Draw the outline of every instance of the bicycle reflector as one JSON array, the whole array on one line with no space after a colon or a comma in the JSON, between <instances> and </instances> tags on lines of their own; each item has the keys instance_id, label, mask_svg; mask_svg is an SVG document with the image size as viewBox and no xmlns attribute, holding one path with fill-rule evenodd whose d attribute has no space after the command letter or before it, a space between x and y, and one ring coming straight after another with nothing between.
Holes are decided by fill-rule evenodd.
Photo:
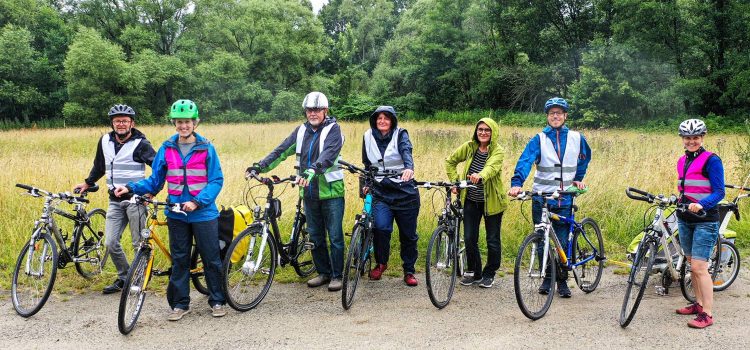
<instances>
[{"instance_id":1,"label":"bicycle reflector","mask_svg":"<svg viewBox=\"0 0 750 350\"><path fill-rule=\"evenodd\" d=\"M150 229L149 228L145 228L141 230L140 234L143 239L148 239L150 237L151 233Z\"/></svg>"}]
</instances>

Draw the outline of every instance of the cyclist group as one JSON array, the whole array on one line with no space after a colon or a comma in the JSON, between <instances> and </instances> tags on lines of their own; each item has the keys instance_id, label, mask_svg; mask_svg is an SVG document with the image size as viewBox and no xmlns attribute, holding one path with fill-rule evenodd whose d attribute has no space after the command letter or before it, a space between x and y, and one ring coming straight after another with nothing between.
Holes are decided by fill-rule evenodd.
<instances>
[{"instance_id":1,"label":"cyclist group","mask_svg":"<svg viewBox=\"0 0 750 350\"><path fill-rule=\"evenodd\" d=\"M108 111L113 131L101 137L90 176L77 189L84 190L106 175L110 198L106 221L106 242L118 272L118 278L102 292L111 293L121 290L129 267L119 241L126 225L130 225L133 244L138 244L140 230L145 226L145 209L125 200L131 193L153 197L167 184L168 202L181 204L185 216L166 211L173 262L167 293L170 309L169 320L176 321L190 311L189 282L190 249L194 239L204 264L212 315L217 318L226 314L218 236L218 211L215 201L223 185L223 175L216 150L208 140L195 132L200 120L197 105L189 100L179 100L172 105L169 115L178 133L165 141L156 153L143 134L135 128L136 111L125 105L116 105ZM522 193L522 186L534 165L533 192L552 192L570 187L585 188L584 180L591 157L591 149L582 134L568 129L565 123L569 106L565 99L556 97L547 101L544 108L548 125L528 142L516 165L508 191L503 180L502 164L505 151L499 143L499 126L490 118L482 118L476 124L471 138L453 151L445 161L446 174L452 182L465 178L474 185L461 193L464 213L467 271L460 284L492 288L501 257L501 221L509 196L515 197ZM310 239L314 246L312 253L318 275L306 282L309 287L327 286L329 291L341 290L344 252L343 216L345 187L338 161L344 142L344 136L335 118L329 115L329 101L322 92L310 92L302 102L306 120L264 158L246 169L246 176L269 172L291 155L295 154ZM368 275L371 280L379 280L388 267L391 235L394 221L398 227L404 284L418 286L414 265L417 259L417 218L420 207L420 199L414 179L413 147L407 130L399 127L395 108L381 105L371 115L362 143L362 163L385 171L397 171L401 177L381 177L369 190L376 199L373 208L375 266ZM712 284L706 262L718 234L718 212L715 205L724 197L723 169L720 157L702 148L706 127L702 121L690 118L678 127L686 152L677 164L679 198L694 212L705 210L708 214L704 219L682 214L679 218L680 241L691 263L697 302L676 312L698 315L688 326L702 328L712 324ZM572 205L571 196L562 196L549 204L550 212L570 217ZM483 268L478 244L479 226L483 217L486 229L487 257ZM561 244L568 245L568 224L556 222L553 226ZM559 273L556 283L561 297L572 297L564 273ZM543 198L533 198L532 215L535 224L540 222ZM547 295L553 282L547 277L537 292ZM145 165L152 166L152 176L145 178ZM461 177L456 169L459 162L464 164Z\"/></svg>"}]
</instances>

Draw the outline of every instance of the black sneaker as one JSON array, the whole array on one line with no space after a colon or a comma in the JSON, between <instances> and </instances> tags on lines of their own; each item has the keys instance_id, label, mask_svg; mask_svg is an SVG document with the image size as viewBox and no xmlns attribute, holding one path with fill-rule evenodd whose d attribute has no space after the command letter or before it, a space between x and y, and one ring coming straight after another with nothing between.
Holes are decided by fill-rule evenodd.
<instances>
[{"instance_id":1,"label":"black sneaker","mask_svg":"<svg viewBox=\"0 0 750 350\"><path fill-rule=\"evenodd\" d=\"M492 277L484 277L480 280L479 285L479 287L484 288L490 288L493 286L494 282L494 278Z\"/></svg>"},{"instance_id":2,"label":"black sneaker","mask_svg":"<svg viewBox=\"0 0 750 350\"><path fill-rule=\"evenodd\" d=\"M124 281L120 279L116 279L112 284L108 286L103 289L103 294L109 294L116 293L121 291L124 285Z\"/></svg>"},{"instance_id":3,"label":"black sneaker","mask_svg":"<svg viewBox=\"0 0 750 350\"><path fill-rule=\"evenodd\" d=\"M480 283L480 281L483 279L476 279L472 276L466 276L462 278L459 283L462 285L467 286Z\"/></svg>"},{"instance_id":4,"label":"black sneaker","mask_svg":"<svg viewBox=\"0 0 750 350\"><path fill-rule=\"evenodd\" d=\"M558 282L557 286L559 295L563 298L570 298L572 295L571 291L568 286L566 281L558 281Z\"/></svg>"},{"instance_id":5,"label":"black sneaker","mask_svg":"<svg viewBox=\"0 0 750 350\"><path fill-rule=\"evenodd\" d=\"M545 278L543 281L542 285L539 287L538 292L540 294L545 295L549 294L550 289L551 285L551 281L549 278Z\"/></svg>"}]
</instances>

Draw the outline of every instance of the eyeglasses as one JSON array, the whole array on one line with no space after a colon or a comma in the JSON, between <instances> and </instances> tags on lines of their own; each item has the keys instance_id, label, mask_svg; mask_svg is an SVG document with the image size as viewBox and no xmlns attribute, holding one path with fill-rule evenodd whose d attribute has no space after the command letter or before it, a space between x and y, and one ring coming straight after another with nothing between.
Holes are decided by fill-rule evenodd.
<instances>
[{"instance_id":1,"label":"eyeglasses","mask_svg":"<svg viewBox=\"0 0 750 350\"><path fill-rule=\"evenodd\" d=\"M487 134L491 134L491 132L492 130L488 128L477 128L477 133L480 134L480 133Z\"/></svg>"},{"instance_id":2,"label":"eyeglasses","mask_svg":"<svg viewBox=\"0 0 750 350\"><path fill-rule=\"evenodd\" d=\"M324 108L305 108L305 111L308 113L319 113L326 109Z\"/></svg>"},{"instance_id":3,"label":"eyeglasses","mask_svg":"<svg viewBox=\"0 0 750 350\"><path fill-rule=\"evenodd\" d=\"M550 112L546 115L551 116L562 116L566 113L564 112L560 112L556 111L554 112Z\"/></svg>"},{"instance_id":4,"label":"eyeglasses","mask_svg":"<svg viewBox=\"0 0 750 350\"><path fill-rule=\"evenodd\" d=\"M113 120L112 123L118 125L126 125L132 122L130 121L132 120L127 119L129 120Z\"/></svg>"}]
</instances>

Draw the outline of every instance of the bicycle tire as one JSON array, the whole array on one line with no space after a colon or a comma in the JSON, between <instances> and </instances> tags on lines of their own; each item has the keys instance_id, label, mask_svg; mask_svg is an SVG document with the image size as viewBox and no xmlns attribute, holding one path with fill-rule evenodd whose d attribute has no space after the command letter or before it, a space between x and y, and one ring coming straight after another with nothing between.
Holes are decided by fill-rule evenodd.
<instances>
[{"instance_id":1,"label":"bicycle tire","mask_svg":"<svg viewBox=\"0 0 750 350\"><path fill-rule=\"evenodd\" d=\"M78 273L84 278L89 279L100 274L105 264L109 254L105 240L105 233L106 211L99 208L90 211L87 215L89 219L88 223L79 228L80 232L74 243L74 254L75 258L92 259L96 261L79 261L75 262L75 266Z\"/></svg>"},{"instance_id":2,"label":"bicycle tire","mask_svg":"<svg viewBox=\"0 0 750 350\"><path fill-rule=\"evenodd\" d=\"M296 256L294 259L292 264L298 276L303 278L311 275L316 269L312 256L312 249L310 249L310 242L309 233L306 229L306 224L304 219L302 219L298 234L296 252Z\"/></svg>"},{"instance_id":3,"label":"bicycle tire","mask_svg":"<svg viewBox=\"0 0 750 350\"><path fill-rule=\"evenodd\" d=\"M713 289L716 291L723 291L733 284L739 274L741 263L739 252L735 245L731 241L722 240L722 247L718 267L716 270L716 277L714 280L714 285ZM729 254L728 257L724 258L725 254ZM726 269L729 273L724 273Z\"/></svg>"},{"instance_id":4,"label":"bicycle tire","mask_svg":"<svg viewBox=\"0 0 750 350\"><path fill-rule=\"evenodd\" d=\"M654 242L649 240L644 239L639 243L629 276L619 319L620 326L624 328L628 326L634 317L645 291L656 254L656 246ZM637 274L640 272L644 273L642 277ZM631 296L634 296L634 300L631 300Z\"/></svg>"},{"instance_id":5,"label":"bicycle tire","mask_svg":"<svg viewBox=\"0 0 750 350\"><path fill-rule=\"evenodd\" d=\"M191 249L190 271L190 275L193 285L198 292L204 295L209 295L209 290L207 286L207 282L205 276L205 268L201 257L199 253L196 245L193 245Z\"/></svg>"},{"instance_id":6,"label":"bicycle tire","mask_svg":"<svg viewBox=\"0 0 750 350\"><path fill-rule=\"evenodd\" d=\"M13 273L11 292L13 305L16 312L21 316L27 318L32 316L38 312L46 303L50 295L56 279L56 274L58 266L58 253L56 244L50 235L46 232L39 234L38 238L32 243L31 240L26 243L19 254ZM22 271L26 266L26 257L32 244L35 248L33 257L29 259L32 264L30 265L33 272L37 266L41 272L42 276L31 276ZM24 283L27 279L31 282L38 281L35 285L30 288ZM49 267L42 268L42 265L46 265L50 262ZM32 265L38 261L40 266ZM39 251L39 260L35 257ZM46 250L51 250L51 257L49 257L49 252ZM43 279L48 276L48 280Z\"/></svg>"},{"instance_id":7,"label":"bicycle tire","mask_svg":"<svg viewBox=\"0 0 750 350\"><path fill-rule=\"evenodd\" d=\"M528 318L532 320L537 320L544 316L550 307L555 291L557 267L557 262L553 255L554 251L554 247L550 246L547 261L549 268L550 287L546 295L539 292L544 279L548 276L543 276L543 269L541 255L538 250L544 243L544 234L539 232L534 232L526 237L520 246L514 266L514 291L517 303L522 313Z\"/></svg>"},{"instance_id":8,"label":"bicycle tire","mask_svg":"<svg viewBox=\"0 0 750 350\"><path fill-rule=\"evenodd\" d=\"M456 266L458 262L456 255L456 250L446 227L440 226L434 230L429 242L426 257L426 266L425 271L428 294L432 303L436 308L441 309L448 305L452 297L455 286L457 274L457 270Z\"/></svg>"},{"instance_id":9,"label":"bicycle tire","mask_svg":"<svg viewBox=\"0 0 750 350\"><path fill-rule=\"evenodd\" d=\"M463 232L459 230L458 248L457 251L458 256L457 259L459 267L458 266L457 276L466 277L466 269L468 265L468 258L466 252L465 246L465 242L463 236ZM472 272L472 275L476 272Z\"/></svg>"},{"instance_id":10,"label":"bicycle tire","mask_svg":"<svg viewBox=\"0 0 750 350\"><path fill-rule=\"evenodd\" d=\"M135 327L145 301L147 285L152 276L149 267L149 261L153 259L153 250L149 247L144 245L136 254L123 287L121 294L118 311L118 329L124 335L129 334Z\"/></svg>"},{"instance_id":11,"label":"bicycle tire","mask_svg":"<svg viewBox=\"0 0 750 350\"><path fill-rule=\"evenodd\" d=\"M605 255L601 231L597 223L592 218L586 218L581 221L581 230L575 230L573 238L574 245L572 255L572 262L576 263L593 257L593 259L583 264L577 266L573 268L573 273L577 284L582 291L586 293L590 293L596 289L600 281L604 267Z\"/></svg>"},{"instance_id":12,"label":"bicycle tire","mask_svg":"<svg viewBox=\"0 0 750 350\"><path fill-rule=\"evenodd\" d=\"M223 263L223 275L224 279L222 284L227 302L233 309L243 312L253 309L264 299L271 287L274 278L278 260L278 253L274 238L270 232L267 236L265 242L266 249L260 250L262 243L261 239L263 234L261 225L251 225L236 237L232 242L227 252L225 261ZM234 262L232 258L236 249L247 249L236 256L242 256ZM245 266L245 260L249 253L251 257ZM260 254L260 266L256 265Z\"/></svg>"},{"instance_id":13,"label":"bicycle tire","mask_svg":"<svg viewBox=\"0 0 750 350\"><path fill-rule=\"evenodd\" d=\"M694 303L696 300L695 292L692 283L692 277L691 262L686 258L684 262L681 266L679 272L679 279L680 289L683 296L688 302ZM669 273L667 270L663 273Z\"/></svg>"},{"instance_id":14,"label":"bicycle tire","mask_svg":"<svg viewBox=\"0 0 750 350\"><path fill-rule=\"evenodd\" d=\"M354 298L363 266L364 261L363 258L365 253L367 237L366 236L366 230L361 224L355 224L352 235L346 260L344 267L342 282L342 307L347 311L353 303Z\"/></svg>"}]
</instances>

